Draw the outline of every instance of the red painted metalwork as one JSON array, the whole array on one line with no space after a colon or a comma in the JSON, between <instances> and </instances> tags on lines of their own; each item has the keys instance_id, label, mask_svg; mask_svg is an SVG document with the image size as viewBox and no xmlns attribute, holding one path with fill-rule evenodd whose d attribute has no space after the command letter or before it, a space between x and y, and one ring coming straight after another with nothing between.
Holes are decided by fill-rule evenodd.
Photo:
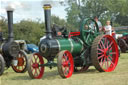
<instances>
[{"instance_id":1,"label":"red painted metalwork","mask_svg":"<svg viewBox=\"0 0 128 85\"><path fill-rule=\"evenodd\" d=\"M59 63L58 68L59 72L61 76L61 77L66 78L67 78L71 77L74 70L74 64L72 54L68 51L63 51L59 54L58 59L59 57L58 61L58 65Z\"/></svg>"},{"instance_id":2,"label":"red painted metalwork","mask_svg":"<svg viewBox=\"0 0 128 85\"><path fill-rule=\"evenodd\" d=\"M70 32L68 38L71 38L73 36L79 36L80 34L80 32Z\"/></svg>"},{"instance_id":3,"label":"red painted metalwork","mask_svg":"<svg viewBox=\"0 0 128 85\"><path fill-rule=\"evenodd\" d=\"M114 70L118 62L118 55L119 57L118 53L119 55L117 44L113 38L109 35L106 35L102 38L104 39L101 39L100 43L99 41L99 46L97 47L98 53L98 58L97 58L99 61L99 63L102 69L106 72L110 72Z\"/></svg>"},{"instance_id":4,"label":"red painted metalwork","mask_svg":"<svg viewBox=\"0 0 128 85\"><path fill-rule=\"evenodd\" d=\"M24 55L21 53L19 53L19 57L17 57L18 62L17 66L12 65L13 70L14 70L19 73L23 71L24 70L26 65L26 61Z\"/></svg>"},{"instance_id":5,"label":"red painted metalwork","mask_svg":"<svg viewBox=\"0 0 128 85\"><path fill-rule=\"evenodd\" d=\"M31 77L35 79L39 79L42 78L42 77L44 73L44 66L40 66L39 68L39 65L44 64L44 61L42 57L39 53L35 53L34 55L33 53L33 59L32 57L30 63L31 61L31 69L28 71L32 71L30 73Z\"/></svg>"}]
</instances>

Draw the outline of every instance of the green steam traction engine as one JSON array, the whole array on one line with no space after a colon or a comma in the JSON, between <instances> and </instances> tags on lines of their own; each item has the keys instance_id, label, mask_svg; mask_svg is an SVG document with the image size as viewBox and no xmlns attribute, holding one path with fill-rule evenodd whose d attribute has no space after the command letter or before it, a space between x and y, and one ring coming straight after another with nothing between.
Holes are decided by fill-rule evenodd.
<instances>
[{"instance_id":1,"label":"green steam traction engine","mask_svg":"<svg viewBox=\"0 0 128 85\"><path fill-rule=\"evenodd\" d=\"M44 73L44 67L47 66L51 68L55 66L59 67L58 68L58 71L61 77L63 78L67 78L71 77L72 73L75 71L83 71L87 70L89 66L95 66L96 69L101 72L110 72L114 70L118 62L118 58L119 54L117 44L115 40L109 35L100 35L99 29L97 23L92 19L85 19L83 22L79 32L71 32L67 35L69 36L63 35L60 37L54 37L52 36L51 25L51 7L49 4L45 4L44 6L45 20L46 35L41 41L39 45L39 53L34 53L33 56L31 56L29 60L28 71L30 77L33 78L38 79L42 77ZM95 24L95 29L93 29L89 26L90 24L90 22ZM44 62L43 57L47 59L48 62L44 64ZM54 62L54 58L57 57L57 63Z\"/></svg>"}]
</instances>

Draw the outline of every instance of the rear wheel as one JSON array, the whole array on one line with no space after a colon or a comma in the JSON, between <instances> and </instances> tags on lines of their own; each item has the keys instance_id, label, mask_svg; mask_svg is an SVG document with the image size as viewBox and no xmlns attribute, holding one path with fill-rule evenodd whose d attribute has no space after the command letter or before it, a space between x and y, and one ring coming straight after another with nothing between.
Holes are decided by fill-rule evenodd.
<instances>
[{"instance_id":1,"label":"rear wheel","mask_svg":"<svg viewBox=\"0 0 128 85\"><path fill-rule=\"evenodd\" d=\"M34 79L38 79L42 78L42 77L44 73L44 66L38 66L44 64L44 61L42 57L39 53L34 53L33 56L30 57L28 65L28 73L30 77Z\"/></svg>"},{"instance_id":2,"label":"rear wheel","mask_svg":"<svg viewBox=\"0 0 128 85\"><path fill-rule=\"evenodd\" d=\"M58 66L58 71L61 77L63 78L67 78L71 77L74 70L74 64L72 55L69 51L65 50L67 51L61 51L58 55L57 66L58 64L57 68Z\"/></svg>"},{"instance_id":3,"label":"rear wheel","mask_svg":"<svg viewBox=\"0 0 128 85\"><path fill-rule=\"evenodd\" d=\"M118 62L119 53L118 51L118 47L116 42L112 36L108 35L102 35L97 37L96 37L92 45L91 50L91 56L92 62L96 69L101 72L110 72L114 70Z\"/></svg>"},{"instance_id":4,"label":"rear wheel","mask_svg":"<svg viewBox=\"0 0 128 85\"><path fill-rule=\"evenodd\" d=\"M0 77L2 75L4 71L5 63L4 59L2 55L0 55Z\"/></svg>"},{"instance_id":5,"label":"rear wheel","mask_svg":"<svg viewBox=\"0 0 128 85\"><path fill-rule=\"evenodd\" d=\"M120 47L122 53L125 53L128 47L128 46L124 39L118 39L118 44Z\"/></svg>"},{"instance_id":6,"label":"rear wheel","mask_svg":"<svg viewBox=\"0 0 128 85\"><path fill-rule=\"evenodd\" d=\"M17 58L18 62L17 66L14 66L12 63L12 69L17 73L23 73L27 71L28 63L27 55L24 51L20 51L18 57Z\"/></svg>"}]
</instances>

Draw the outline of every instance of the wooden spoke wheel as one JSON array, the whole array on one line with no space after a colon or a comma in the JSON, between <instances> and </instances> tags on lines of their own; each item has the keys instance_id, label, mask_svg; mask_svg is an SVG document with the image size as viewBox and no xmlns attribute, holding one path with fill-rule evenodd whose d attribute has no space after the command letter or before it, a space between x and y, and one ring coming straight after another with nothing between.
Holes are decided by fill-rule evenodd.
<instances>
[{"instance_id":1,"label":"wooden spoke wheel","mask_svg":"<svg viewBox=\"0 0 128 85\"><path fill-rule=\"evenodd\" d=\"M38 66L44 64L44 61L42 56L38 53L34 53L33 56L30 57L28 65L28 73L30 77L34 79L38 79L42 78L42 77L44 73L44 66Z\"/></svg>"},{"instance_id":2,"label":"wooden spoke wheel","mask_svg":"<svg viewBox=\"0 0 128 85\"><path fill-rule=\"evenodd\" d=\"M92 45L91 56L92 62L96 69L100 71L101 72L110 72L114 70L117 65L118 61L119 53L117 44L113 37L112 37L109 35L101 35L97 37L96 37Z\"/></svg>"},{"instance_id":3,"label":"wooden spoke wheel","mask_svg":"<svg viewBox=\"0 0 128 85\"><path fill-rule=\"evenodd\" d=\"M0 77L2 75L4 71L5 63L4 59L2 55L0 55Z\"/></svg>"},{"instance_id":4,"label":"wooden spoke wheel","mask_svg":"<svg viewBox=\"0 0 128 85\"><path fill-rule=\"evenodd\" d=\"M17 58L18 62L17 66L14 66L12 63L12 69L17 73L23 73L27 71L28 63L27 55L24 51L20 51L18 57Z\"/></svg>"},{"instance_id":5,"label":"wooden spoke wheel","mask_svg":"<svg viewBox=\"0 0 128 85\"><path fill-rule=\"evenodd\" d=\"M67 51L63 51L59 52L58 57L57 66L58 64L58 71L61 77L63 78L67 78L71 77L74 70L74 64L72 55L69 51L65 50Z\"/></svg>"}]
</instances>

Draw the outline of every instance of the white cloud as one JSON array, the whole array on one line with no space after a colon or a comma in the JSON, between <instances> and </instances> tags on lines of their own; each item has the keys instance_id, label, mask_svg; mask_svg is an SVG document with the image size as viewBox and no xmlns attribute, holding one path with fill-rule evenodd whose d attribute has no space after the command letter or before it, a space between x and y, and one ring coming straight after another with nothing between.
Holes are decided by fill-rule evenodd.
<instances>
[{"instance_id":1,"label":"white cloud","mask_svg":"<svg viewBox=\"0 0 128 85\"><path fill-rule=\"evenodd\" d=\"M0 8L0 15L7 13L5 12L7 11L3 8Z\"/></svg>"},{"instance_id":2,"label":"white cloud","mask_svg":"<svg viewBox=\"0 0 128 85\"><path fill-rule=\"evenodd\" d=\"M3 16L6 18L7 18L6 10L5 10L7 6L12 6L10 7L15 8L14 13L14 18L13 16L14 20L14 24L15 22L19 22L21 20L26 19L24 20L29 19L35 20L40 19L42 21L44 21L44 15L43 11L44 12L42 7L43 5L41 4L42 0L41 1L35 0L34 0L30 2L29 0L26 1L20 0L21 1L17 0L12 0L14 1L10 0L6 0L2 1L2 3L1 7L2 7L0 10L1 10L2 8L2 12L0 11L0 12L2 15ZM59 6L60 7L56 6L54 7L53 5L51 10L53 15L59 16L59 17L64 19L66 15L66 12L64 10L65 7ZM61 1L59 0L52 0L53 1ZM49 1L51 1L49 0L47 0Z\"/></svg>"},{"instance_id":3,"label":"white cloud","mask_svg":"<svg viewBox=\"0 0 128 85\"><path fill-rule=\"evenodd\" d=\"M19 1L15 1L13 2L8 2L7 7L6 5L7 10L9 8L16 9L20 9L25 7L25 3L24 5L23 3Z\"/></svg>"}]
</instances>

